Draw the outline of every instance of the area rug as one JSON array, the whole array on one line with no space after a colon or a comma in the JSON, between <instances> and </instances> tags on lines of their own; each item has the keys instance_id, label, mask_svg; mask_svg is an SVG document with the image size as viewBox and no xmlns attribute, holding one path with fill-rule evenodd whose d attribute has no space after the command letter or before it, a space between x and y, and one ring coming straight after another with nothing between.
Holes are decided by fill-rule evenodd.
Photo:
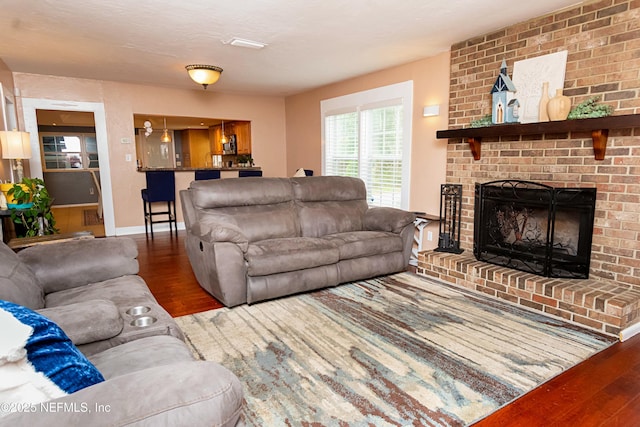
<instances>
[{"instance_id":1,"label":"area rug","mask_svg":"<svg viewBox=\"0 0 640 427\"><path fill-rule=\"evenodd\" d=\"M192 350L199 359L217 361L235 373L244 385L246 405L243 416L247 426L463 426L478 420L615 342L614 338L598 334L549 317L409 273L353 283L310 293L230 309L224 308L177 318Z\"/></svg>"},{"instance_id":2,"label":"area rug","mask_svg":"<svg viewBox=\"0 0 640 427\"><path fill-rule=\"evenodd\" d=\"M101 225L104 223L102 218L98 217L97 209L85 209L87 210L83 210L83 225L86 226L97 225Z\"/></svg>"}]
</instances>

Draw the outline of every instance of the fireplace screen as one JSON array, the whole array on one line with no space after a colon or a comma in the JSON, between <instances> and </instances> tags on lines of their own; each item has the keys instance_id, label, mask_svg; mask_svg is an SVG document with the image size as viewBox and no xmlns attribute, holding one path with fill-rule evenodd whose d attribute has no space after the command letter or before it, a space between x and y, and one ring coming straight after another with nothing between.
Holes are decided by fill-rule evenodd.
<instances>
[{"instance_id":1,"label":"fireplace screen","mask_svg":"<svg viewBox=\"0 0 640 427\"><path fill-rule=\"evenodd\" d=\"M475 184L474 255L479 260L549 277L580 278L588 278L594 220L596 188L555 188L536 183L525 181L506 180L489 182L484 184Z\"/></svg>"}]
</instances>

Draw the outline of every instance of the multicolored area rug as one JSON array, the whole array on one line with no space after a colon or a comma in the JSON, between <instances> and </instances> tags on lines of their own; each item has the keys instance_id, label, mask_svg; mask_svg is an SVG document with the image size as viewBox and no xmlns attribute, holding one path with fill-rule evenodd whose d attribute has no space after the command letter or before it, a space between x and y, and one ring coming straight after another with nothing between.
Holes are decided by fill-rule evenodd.
<instances>
[{"instance_id":1,"label":"multicolored area rug","mask_svg":"<svg viewBox=\"0 0 640 427\"><path fill-rule=\"evenodd\" d=\"M176 318L194 352L200 359L217 361L235 373L244 385L246 403L244 419L247 426L460 426L472 423L612 344L614 339L486 297L407 273L348 284L311 293L230 309L226 308Z\"/></svg>"}]
</instances>

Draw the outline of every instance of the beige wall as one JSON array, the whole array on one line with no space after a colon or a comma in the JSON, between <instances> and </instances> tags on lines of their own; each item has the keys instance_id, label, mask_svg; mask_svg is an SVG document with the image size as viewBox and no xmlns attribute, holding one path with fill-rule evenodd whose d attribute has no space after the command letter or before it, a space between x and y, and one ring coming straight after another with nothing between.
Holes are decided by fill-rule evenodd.
<instances>
[{"instance_id":1,"label":"beige wall","mask_svg":"<svg viewBox=\"0 0 640 427\"><path fill-rule=\"evenodd\" d=\"M437 129L447 129L449 66L449 51L433 57L333 84L286 98L287 171L290 176L300 167L314 170L317 175L321 173L321 130L320 101L327 99L410 80L414 82L414 102L411 165L411 181L409 209L415 211L423 211L435 214L439 212L439 202L440 184L445 182L447 142L435 139ZM426 118L422 116L423 106L440 103L440 116Z\"/></svg>"},{"instance_id":2,"label":"beige wall","mask_svg":"<svg viewBox=\"0 0 640 427\"><path fill-rule=\"evenodd\" d=\"M145 184L144 174L136 172L135 153L135 144L121 144L121 138L129 138L134 141L133 113L143 113L161 115L207 117L248 120L252 121L252 137L253 157L266 176L286 176L286 160L284 100L280 97L258 97L223 94L211 90L205 91L200 89L184 90L101 81L19 73L14 73L15 84L20 90L21 98L29 98L83 102L104 103L109 149L109 161L114 199L115 227L119 229L144 225L144 221L140 190ZM186 188L193 177L193 172L180 172L176 174L176 190ZM132 154L133 162L125 162L125 154ZM182 220L179 204L178 221Z\"/></svg>"},{"instance_id":3,"label":"beige wall","mask_svg":"<svg viewBox=\"0 0 640 427\"><path fill-rule=\"evenodd\" d=\"M290 176L300 167L314 169L318 175L321 170L320 100L409 80L414 81L414 113L413 120L410 210L438 213L440 184L445 182L446 158L446 141L434 139L436 130L447 128L449 61L449 52L433 57L359 77L286 98L241 96L198 90L183 90L92 80L21 73L14 73L15 86L21 91L17 101L19 108L21 98L103 103L105 108L116 229L122 229L144 225L139 190L144 187L144 175L135 171L135 145L119 143L122 138L134 138L133 113L142 114L207 117L250 120L252 124L253 157L263 169L265 176ZM441 104L440 117L422 118L423 105ZM192 178L192 172L177 173L176 185L178 189L187 187ZM132 154L134 161L126 163L125 154Z\"/></svg>"}]
</instances>

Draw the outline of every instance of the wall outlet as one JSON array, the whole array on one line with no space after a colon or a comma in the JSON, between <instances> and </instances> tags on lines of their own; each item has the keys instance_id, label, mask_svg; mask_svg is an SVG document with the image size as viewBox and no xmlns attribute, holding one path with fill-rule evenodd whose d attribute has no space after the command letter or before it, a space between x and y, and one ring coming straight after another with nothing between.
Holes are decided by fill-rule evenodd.
<instances>
[{"instance_id":1,"label":"wall outlet","mask_svg":"<svg viewBox=\"0 0 640 427\"><path fill-rule=\"evenodd\" d=\"M132 155L130 154L126 154L125 157L125 161L127 162L131 162L132 160Z\"/></svg>"},{"instance_id":2,"label":"wall outlet","mask_svg":"<svg viewBox=\"0 0 640 427\"><path fill-rule=\"evenodd\" d=\"M121 143L124 144L130 144L131 142L131 138L126 137L122 137L124 138L121 138Z\"/></svg>"},{"instance_id":3,"label":"wall outlet","mask_svg":"<svg viewBox=\"0 0 640 427\"><path fill-rule=\"evenodd\" d=\"M428 231L427 234L427 240L429 241L433 241L433 235L432 231Z\"/></svg>"}]
</instances>

